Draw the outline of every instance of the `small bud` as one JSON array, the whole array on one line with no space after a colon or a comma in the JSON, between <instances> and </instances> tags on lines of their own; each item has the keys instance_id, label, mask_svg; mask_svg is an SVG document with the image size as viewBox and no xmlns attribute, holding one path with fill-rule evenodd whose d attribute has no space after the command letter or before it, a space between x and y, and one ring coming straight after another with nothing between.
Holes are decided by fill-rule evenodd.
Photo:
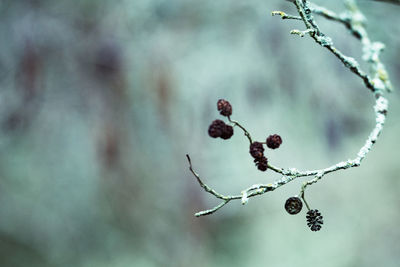
<instances>
[{"instance_id":1,"label":"small bud","mask_svg":"<svg viewBox=\"0 0 400 267\"><path fill-rule=\"evenodd\" d=\"M253 142L250 146L250 150L249 152L253 158L258 159L262 157L263 157L264 148L262 144L263 143L257 142Z\"/></svg>"},{"instance_id":2,"label":"small bud","mask_svg":"<svg viewBox=\"0 0 400 267\"><path fill-rule=\"evenodd\" d=\"M313 232L314 231L318 231L321 229L323 222L323 218L318 210L314 209L316 210L309 210L307 213L306 220L307 218L307 224Z\"/></svg>"},{"instance_id":3,"label":"small bud","mask_svg":"<svg viewBox=\"0 0 400 267\"><path fill-rule=\"evenodd\" d=\"M231 116L232 114L232 108L231 104L227 101L223 99L219 99L217 103L217 108L221 115L226 116Z\"/></svg>"},{"instance_id":4,"label":"small bud","mask_svg":"<svg viewBox=\"0 0 400 267\"><path fill-rule=\"evenodd\" d=\"M271 135L267 138L266 143L268 148L275 149L279 147L282 143L282 140L280 136L276 134L272 135Z\"/></svg>"},{"instance_id":5,"label":"small bud","mask_svg":"<svg viewBox=\"0 0 400 267\"><path fill-rule=\"evenodd\" d=\"M262 158L256 159L253 161L255 162L258 169L258 170L262 171L266 171L268 167L268 159L264 156L260 157Z\"/></svg>"},{"instance_id":6,"label":"small bud","mask_svg":"<svg viewBox=\"0 0 400 267\"><path fill-rule=\"evenodd\" d=\"M285 203L285 209L289 214L294 215L299 213L302 209L303 204L302 203L301 199L297 197L291 197L287 199Z\"/></svg>"},{"instance_id":7,"label":"small bud","mask_svg":"<svg viewBox=\"0 0 400 267\"><path fill-rule=\"evenodd\" d=\"M224 129L226 125L222 120L214 120L209 127L208 132L209 136L215 138L216 138L221 136Z\"/></svg>"},{"instance_id":8,"label":"small bud","mask_svg":"<svg viewBox=\"0 0 400 267\"><path fill-rule=\"evenodd\" d=\"M220 137L225 140L231 138L233 136L234 130L233 132L233 127L229 125L225 125L225 127L223 127L222 133Z\"/></svg>"}]
</instances>

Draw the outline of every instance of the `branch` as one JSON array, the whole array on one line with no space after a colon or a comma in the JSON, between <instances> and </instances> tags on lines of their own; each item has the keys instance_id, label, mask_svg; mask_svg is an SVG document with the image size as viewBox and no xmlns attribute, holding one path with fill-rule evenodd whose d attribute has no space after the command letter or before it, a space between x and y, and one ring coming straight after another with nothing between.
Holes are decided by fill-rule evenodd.
<instances>
[{"instance_id":1,"label":"branch","mask_svg":"<svg viewBox=\"0 0 400 267\"><path fill-rule=\"evenodd\" d=\"M314 13L322 16L326 18L343 24L349 30L352 35L358 39L360 39L363 46L363 60L370 63L371 71L374 78L370 79L376 90L385 90L389 92L393 90L389 77L385 67L381 62L379 58L380 53L385 48L384 44L377 42L373 42L370 40L367 32L365 26L366 19L353 0L345 0L347 11L340 14L337 14L323 7L313 4L310 10Z\"/></svg>"},{"instance_id":2,"label":"branch","mask_svg":"<svg viewBox=\"0 0 400 267\"><path fill-rule=\"evenodd\" d=\"M217 192L204 183L200 177L193 169L190 156L187 154L186 156L189 163L189 168L192 173L196 178L200 186L207 192L215 196L215 197L224 200L220 204L211 209L205 210L195 213L195 216L198 217L211 214L215 212L232 200L238 200L240 199L243 205L247 204L249 198L256 196L261 195L267 192L272 191L281 186L287 183L294 178L288 177L283 177L271 184L255 184L244 190L240 194L234 195L224 195Z\"/></svg>"},{"instance_id":3,"label":"branch","mask_svg":"<svg viewBox=\"0 0 400 267\"><path fill-rule=\"evenodd\" d=\"M343 63L345 67L362 79L365 86L375 95L375 103L374 107L375 117L375 126L354 159L350 159L322 169L300 171L295 168L286 169L274 166L268 162L268 168L283 176L269 184L255 184L243 190L240 194L234 195L224 195L217 192L202 181L200 177L193 169L190 157L186 154L189 164L189 168L202 188L207 192L213 195L217 198L224 200L220 204L211 209L201 211L195 214L196 217L212 214L224 206L231 201L240 199L243 205L247 203L249 198L273 191L281 186L285 185L299 177L305 177L314 176L314 178L303 183L299 194L310 211L308 204L305 200L304 195L305 189L309 186L319 181L327 174L337 171L360 166L362 161L373 147L382 131L386 118L388 107L388 101L383 95L384 90L390 92L392 88L385 66L380 61L379 56L384 47L383 43L377 42L371 42L364 25L365 19L353 0L345 0L347 11L341 14L337 14L323 7L315 5L310 6L308 0L294 0L299 16L292 16L280 11L273 11L272 15L280 15L282 19L291 19L302 20L306 28L304 31L296 30L290 32L302 36L308 35L315 40L317 44L328 49L333 54ZM353 58L345 55L333 45L331 38L322 33L311 13L323 16L324 18L341 23L349 30L352 35L361 41L363 54L363 59L370 65L370 75L361 69L359 63ZM228 120L243 131L251 145L253 142L250 134L239 122L232 120L228 115Z\"/></svg>"},{"instance_id":4,"label":"branch","mask_svg":"<svg viewBox=\"0 0 400 267\"><path fill-rule=\"evenodd\" d=\"M252 141L253 143L252 138L249 132L238 122L231 119L229 115L228 117L228 120L236 126L237 126L243 131L245 135L248 139L251 145Z\"/></svg>"},{"instance_id":5,"label":"branch","mask_svg":"<svg viewBox=\"0 0 400 267\"><path fill-rule=\"evenodd\" d=\"M273 16L278 15L282 17L280 18L284 19L282 20L287 19L301 20L303 19L299 16L295 16L284 13L286 12L278 11L272 11L271 14Z\"/></svg>"}]
</instances>

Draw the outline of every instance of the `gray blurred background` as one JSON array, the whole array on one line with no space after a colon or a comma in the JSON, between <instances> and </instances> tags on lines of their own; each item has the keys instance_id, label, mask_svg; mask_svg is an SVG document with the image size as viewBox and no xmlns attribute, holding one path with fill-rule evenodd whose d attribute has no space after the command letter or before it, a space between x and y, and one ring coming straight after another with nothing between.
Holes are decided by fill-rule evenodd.
<instances>
[{"instance_id":1,"label":"gray blurred background","mask_svg":"<svg viewBox=\"0 0 400 267\"><path fill-rule=\"evenodd\" d=\"M246 207L234 201L210 217L194 218L193 213L215 206L218 201L200 188L189 171L185 153L190 153L195 168L209 185L222 193L235 194L255 183L275 181L280 176L271 171L258 172L248 152L247 139L237 129L231 140L212 139L207 136L208 124L219 117L215 102L220 98L228 99L233 106L233 118L244 124L256 140L263 141L269 134L278 133L284 138L281 148L267 153L273 165L303 169L321 168L355 156L374 125L373 97L358 78L347 70L334 56L310 39L289 35L291 29L305 29L299 21L284 21L269 14L273 9L295 14L294 5L282 0L191 0L126 0L116 1L94 0L68 1L34 0L0 0L0 266L117 266L372 266L397 266L400 261L399 133L400 97L400 6L364 1L359 4L368 19L371 38L385 43L387 48L382 57L391 76L395 92L389 95L390 108L386 126L379 140L360 168L330 174L306 192L311 207L321 210L325 220L322 231L315 233L307 229L304 211L298 216L288 216L283 207L285 199L298 193L304 178L296 180L272 193L251 199ZM360 44L347 33L343 26L318 18L321 28L347 54L361 60ZM338 10L344 10L340 1L318 1Z\"/></svg>"}]
</instances>

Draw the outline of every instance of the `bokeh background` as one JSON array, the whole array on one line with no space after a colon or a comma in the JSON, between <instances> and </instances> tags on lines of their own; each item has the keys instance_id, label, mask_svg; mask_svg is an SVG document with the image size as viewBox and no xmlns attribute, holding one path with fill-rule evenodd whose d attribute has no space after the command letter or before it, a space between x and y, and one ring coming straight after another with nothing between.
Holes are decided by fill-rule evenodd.
<instances>
[{"instance_id":1,"label":"bokeh background","mask_svg":"<svg viewBox=\"0 0 400 267\"><path fill-rule=\"evenodd\" d=\"M299 179L271 193L250 200L246 207L234 201L210 217L194 218L193 213L215 206L218 201L200 188L189 171L185 153L191 154L194 167L207 183L222 193L235 194L252 184L272 182L280 176L270 170L263 174L256 169L248 152L248 141L238 129L230 140L212 139L207 136L208 124L219 117L215 102L220 98L228 99L233 104L233 118L244 124L256 140L264 140L269 134L278 133L283 137L283 146L266 154L274 165L304 169L321 168L355 156L374 125L373 97L358 78L343 67L335 57L306 37L290 36L289 30L305 28L299 21L284 21L269 14L273 9L295 14L294 6L287 1L235 0L126 0L116 1L94 0L66 1L36 0L0 0L0 266L97 266L328 266L397 266L400 261L400 181L399 177L400 55L399 6L363 1L359 4L368 19L371 38L385 43L387 48L382 57L391 76L395 91L389 95L390 107L386 126L379 140L360 168L330 174L306 192L311 207L321 210L325 220L322 231L315 233L307 229L304 211L298 216L288 216L283 207L285 199L298 193L303 179ZM343 26L318 18L320 26L345 53L361 60L360 44L347 33ZM344 10L339 1L319 1L337 10Z\"/></svg>"}]
</instances>

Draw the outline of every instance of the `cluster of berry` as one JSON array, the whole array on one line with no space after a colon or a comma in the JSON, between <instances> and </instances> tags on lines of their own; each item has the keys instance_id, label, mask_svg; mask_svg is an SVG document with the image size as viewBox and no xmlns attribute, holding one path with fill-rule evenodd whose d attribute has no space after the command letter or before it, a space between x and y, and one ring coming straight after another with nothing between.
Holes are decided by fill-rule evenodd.
<instances>
[{"instance_id":1,"label":"cluster of berry","mask_svg":"<svg viewBox=\"0 0 400 267\"><path fill-rule=\"evenodd\" d=\"M268 160L264 155L264 148L262 143L258 142L253 142L250 146L250 151L249 151L251 155L254 159L254 161L257 167L260 171L266 171L268 166Z\"/></svg>"},{"instance_id":2,"label":"cluster of berry","mask_svg":"<svg viewBox=\"0 0 400 267\"><path fill-rule=\"evenodd\" d=\"M253 142L250 146L250 151L249 151L251 155L254 159L254 161L257 167L260 171L266 171L268 166L268 160L264 155L264 150L263 143L259 142ZM279 147L282 143L282 139L279 135L275 134L269 136L266 140L265 144L266 144L268 148L273 149L275 149Z\"/></svg>"},{"instance_id":3,"label":"cluster of berry","mask_svg":"<svg viewBox=\"0 0 400 267\"><path fill-rule=\"evenodd\" d=\"M209 135L214 138L218 138L219 137L226 140L232 137L234 132L232 126L225 124L225 122L221 120L218 119L213 121L208 130ZM231 105L228 101L221 99L217 101L217 108L221 115L229 117L232 113L232 107Z\"/></svg>"},{"instance_id":4,"label":"cluster of berry","mask_svg":"<svg viewBox=\"0 0 400 267\"><path fill-rule=\"evenodd\" d=\"M282 143L282 139L278 134L273 134L267 138L265 143L257 142L252 142L250 145L250 155L254 158L254 162L260 171L266 171L268 167L268 159L264 155L264 149L263 144L266 144L269 149L275 149L279 147ZM216 138L228 139L233 136L234 131L232 126L228 125L223 121L217 119L212 122L208 129L208 133L211 137ZM230 121L230 117L232 114L232 106L227 100L221 99L217 103L217 108L221 115L226 116Z\"/></svg>"}]
</instances>

